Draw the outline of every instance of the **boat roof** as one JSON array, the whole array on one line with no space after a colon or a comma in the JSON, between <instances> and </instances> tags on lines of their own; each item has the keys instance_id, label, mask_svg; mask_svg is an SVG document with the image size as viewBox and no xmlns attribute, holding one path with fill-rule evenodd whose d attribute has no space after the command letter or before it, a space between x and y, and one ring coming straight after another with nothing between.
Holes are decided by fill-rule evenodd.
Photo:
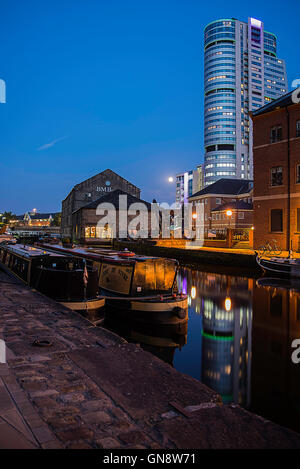
<instances>
[{"instance_id":1,"label":"boat roof","mask_svg":"<svg viewBox=\"0 0 300 469\"><path fill-rule=\"evenodd\" d=\"M49 245L43 243L42 246L46 248L53 249L56 251L76 256L76 255L92 260L110 261L118 263L127 264L132 264L137 262L141 262L149 260L158 260L165 259L160 257L154 256L148 256L136 254L128 257L124 257L125 251L118 251L105 248L65 248L58 244L53 244ZM177 265L178 261L174 259L168 259L168 261L172 262Z\"/></svg>"},{"instance_id":2,"label":"boat roof","mask_svg":"<svg viewBox=\"0 0 300 469\"><path fill-rule=\"evenodd\" d=\"M7 250L11 252L28 258L45 257L53 256L58 257L65 257L61 254L57 253L57 254L46 250L34 247L35 246L22 245L18 244L20 245L4 245L3 247Z\"/></svg>"}]
</instances>

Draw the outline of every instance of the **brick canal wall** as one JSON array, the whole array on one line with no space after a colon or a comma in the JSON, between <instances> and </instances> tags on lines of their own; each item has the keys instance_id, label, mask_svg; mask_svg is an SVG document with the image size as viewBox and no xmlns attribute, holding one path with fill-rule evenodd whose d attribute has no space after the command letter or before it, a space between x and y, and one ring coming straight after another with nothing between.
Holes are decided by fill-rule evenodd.
<instances>
[{"instance_id":1,"label":"brick canal wall","mask_svg":"<svg viewBox=\"0 0 300 469\"><path fill-rule=\"evenodd\" d=\"M0 364L0 448L132 448L169 449L208 448L300 448L300 435L264 420L234 405L222 406L218 395L196 380L182 374L134 344L128 344L121 338L101 328L93 326L90 322L14 281L0 272L0 339L5 340L7 347L7 364ZM32 345L35 338L49 340L54 344L50 347L40 348Z\"/></svg>"},{"instance_id":2,"label":"brick canal wall","mask_svg":"<svg viewBox=\"0 0 300 469\"><path fill-rule=\"evenodd\" d=\"M253 254L235 253L233 252L205 250L205 248L198 249L188 249L169 247L156 246L146 242L131 242L114 240L114 248L122 250L126 248L135 252L146 255L171 258L176 259L183 263L211 265L217 265L231 268L235 267L260 271L256 262L256 256Z\"/></svg>"}]
</instances>

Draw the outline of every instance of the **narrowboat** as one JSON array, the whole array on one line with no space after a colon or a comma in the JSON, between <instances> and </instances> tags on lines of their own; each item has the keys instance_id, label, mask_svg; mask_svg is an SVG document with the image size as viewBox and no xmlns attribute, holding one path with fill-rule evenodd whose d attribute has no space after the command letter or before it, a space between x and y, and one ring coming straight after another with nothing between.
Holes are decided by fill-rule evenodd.
<instances>
[{"instance_id":1,"label":"narrowboat","mask_svg":"<svg viewBox=\"0 0 300 469\"><path fill-rule=\"evenodd\" d=\"M61 254L39 249L35 247L22 245L0 245L0 266L3 270L17 278L23 283L45 295L59 302L63 305L73 310L81 312L89 310L96 311L104 307L106 301L98 295L98 274L97 269L87 266L85 271L85 262L81 259ZM87 272L86 281L84 279L84 272Z\"/></svg>"},{"instance_id":2,"label":"narrowboat","mask_svg":"<svg viewBox=\"0 0 300 469\"><path fill-rule=\"evenodd\" d=\"M99 294L105 298L106 308L106 315L112 315L117 320L128 319L128 313L131 320L146 325L157 324L161 329L172 326L175 331L188 321L188 310L187 295L178 294L176 290L176 278L179 265L177 260L139 255L128 251L120 251L92 248L88 249L80 248L65 248L59 245L43 245L42 246L60 253L71 255L78 258L84 259L89 267L98 270L98 276Z\"/></svg>"},{"instance_id":3,"label":"narrowboat","mask_svg":"<svg viewBox=\"0 0 300 469\"><path fill-rule=\"evenodd\" d=\"M269 258L261 257L257 254L256 260L259 266L266 272L283 277L291 277L300 278L300 259L294 259L290 257L273 257Z\"/></svg>"}]
</instances>

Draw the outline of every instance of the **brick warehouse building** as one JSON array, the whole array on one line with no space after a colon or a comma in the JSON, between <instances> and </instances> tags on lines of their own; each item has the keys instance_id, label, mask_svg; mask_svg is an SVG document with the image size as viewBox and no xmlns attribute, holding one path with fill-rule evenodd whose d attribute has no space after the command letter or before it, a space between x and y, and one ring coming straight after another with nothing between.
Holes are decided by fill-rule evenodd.
<instances>
[{"instance_id":1,"label":"brick warehouse building","mask_svg":"<svg viewBox=\"0 0 300 469\"><path fill-rule=\"evenodd\" d=\"M72 237L74 233L73 224L73 213L79 209L97 200L102 196L107 194L115 190L119 189L139 199L140 197L140 189L125 179L120 176L110 169L106 169L106 170L74 186L66 198L62 202L62 209L61 232L63 237Z\"/></svg>"},{"instance_id":2,"label":"brick warehouse building","mask_svg":"<svg viewBox=\"0 0 300 469\"><path fill-rule=\"evenodd\" d=\"M300 103L294 103L292 99L295 92L291 92L252 113L254 141L254 195L253 199L254 209L254 249L274 239L283 250L300 250Z\"/></svg>"},{"instance_id":3,"label":"brick warehouse building","mask_svg":"<svg viewBox=\"0 0 300 469\"><path fill-rule=\"evenodd\" d=\"M151 228L151 205L150 203L133 196L121 190L117 189L102 196L96 200L76 210L72 215L72 238L77 240L84 244L94 244L97 240L110 239L113 237L120 238L127 237L127 232L123 233L119 231L119 223L120 217L126 218L128 223L128 232L129 236L134 236L134 230L130 230L130 223L136 216L136 214L128 214L128 210L132 204L138 204L143 203L147 208L147 226L146 235L148 238L148 233ZM97 225L106 214L100 215L97 213L97 209L100 203L113 205L115 212L115 233L112 225L110 227L108 223L101 227ZM126 205L120 207L120 196L125 196Z\"/></svg>"},{"instance_id":4,"label":"brick warehouse building","mask_svg":"<svg viewBox=\"0 0 300 469\"><path fill-rule=\"evenodd\" d=\"M204 233L206 238L209 230L213 229L223 231L229 228L229 221L230 223L230 228L251 228L253 224L252 199L253 185L253 181L245 179L230 179L222 178L189 197L189 202L192 202L194 206L202 202L204 209ZM226 214L229 209L233 212L230 221Z\"/></svg>"}]
</instances>

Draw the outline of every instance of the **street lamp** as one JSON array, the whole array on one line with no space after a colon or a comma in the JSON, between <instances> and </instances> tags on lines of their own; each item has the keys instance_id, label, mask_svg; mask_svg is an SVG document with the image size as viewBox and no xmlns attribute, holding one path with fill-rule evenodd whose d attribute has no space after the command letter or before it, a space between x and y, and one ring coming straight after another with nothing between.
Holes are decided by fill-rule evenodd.
<instances>
[{"instance_id":1,"label":"street lamp","mask_svg":"<svg viewBox=\"0 0 300 469\"><path fill-rule=\"evenodd\" d=\"M233 213L232 210L228 210L227 209L226 214L229 219L229 228L230 230L230 226L231 218Z\"/></svg>"},{"instance_id":2,"label":"street lamp","mask_svg":"<svg viewBox=\"0 0 300 469\"><path fill-rule=\"evenodd\" d=\"M170 183L173 183L174 181L174 179L171 175L168 179L169 184Z\"/></svg>"}]
</instances>

